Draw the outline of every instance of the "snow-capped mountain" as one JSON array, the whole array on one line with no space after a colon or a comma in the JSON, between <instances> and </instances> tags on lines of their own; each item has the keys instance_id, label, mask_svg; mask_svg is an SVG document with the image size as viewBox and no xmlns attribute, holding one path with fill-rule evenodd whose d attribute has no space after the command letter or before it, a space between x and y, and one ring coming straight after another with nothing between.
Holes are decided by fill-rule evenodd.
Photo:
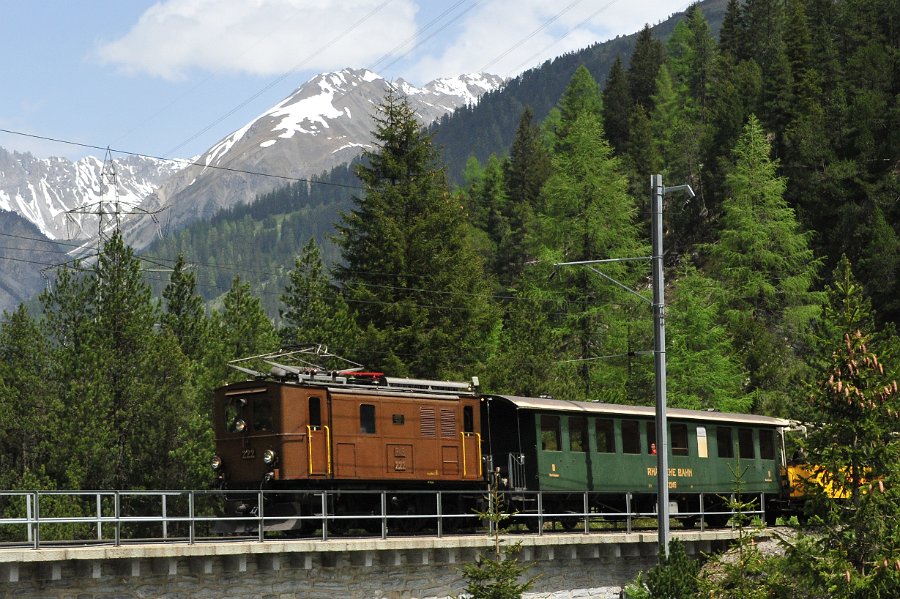
<instances>
[{"instance_id":1,"label":"snow-capped mountain","mask_svg":"<svg viewBox=\"0 0 900 599\"><path fill-rule=\"evenodd\" d=\"M486 74L437 79L420 88L400 79L391 82L365 69L346 69L313 77L283 101L228 136L193 161L167 161L135 156L112 160L89 157L73 162L63 158L39 159L30 154L0 150L0 233L19 235L21 243L38 244L20 247L0 261L0 277L10 285L0 285L0 309L11 309L40 290L42 263L31 254L46 254L48 263L63 263L69 258L63 252L81 254L71 241L92 249L102 227L106 232L120 222L129 243L140 250L153 240L160 226L170 230L210 216L222 208L250 201L293 178L308 178L352 159L370 145L376 108L391 84L405 96L424 126L458 107L476 103L480 96L503 85L501 77ZM64 243L52 247L38 239L41 235Z\"/></svg>"},{"instance_id":2,"label":"snow-capped mountain","mask_svg":"<svg viewBox=\"0 0 900 599\"><path fill-rule=\"evenodd\" d=\"M163 221L168 227L177 228L197 219L208 218L220 209L252 200L293 178L307 178L349 161L370 145L376 107L382 100L391 84L408 98L411 106L423 124L428 124L458 107L474 103L481 95L502 85L503 79L493 75L464 75L454 78L438 79L418 88L401 79L391 82L366 69L346 69L314 77L277 105L214 145L190 166L172 177L147 198L143 206L146 210L166 209ZM136 247L142 247L151 241L155 228L146 218L136 222L126 232L128 241Z\"/></svg>"},{"instance_id":3,"label":"snow-capped mountain","mask_svg":"<svg viewBox=\"0 0 900 599\"><path fill-rule=\"evenodd\" d=\"M127 212L138 206L162 183L183 167L182 163L132 156L109 162L93 157L88 157L75 162L62 158L39 159L28 153L8 152L0 147L0 209L18 214L35 225L44 235L53 240L82 240L97 237L100 224L97 210L100 202L107 206L119 202L119 212Z\"/></svg>"}]
</instances>

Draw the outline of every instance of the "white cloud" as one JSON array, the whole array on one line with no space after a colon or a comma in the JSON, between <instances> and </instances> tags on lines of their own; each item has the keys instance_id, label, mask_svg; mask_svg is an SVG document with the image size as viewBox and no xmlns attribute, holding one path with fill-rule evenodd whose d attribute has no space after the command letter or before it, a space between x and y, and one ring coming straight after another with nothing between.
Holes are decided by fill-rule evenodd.
<instances>
[{"instance_id":1,"label":"white cloud","mask_svg":"<svg viewBox=\"0 0 900 599\"><path fill-rule=\"evenodd\" d=\"M93 57L104 63L116 65L129 73L144 73L168 79L184 78L191 69L261 75L279 74L295 70L330 70L371 63L395 46L397 39L405 39L414 33L416 7L413 0L226 0L162 0L147 10L128 33L97 48Z\"/></svg>"},{"instance_id":2,"label":"white cloud","mask_svg":"<svg viewBox=\"0 0 900 599\"><path fill-rule=\"evenodd\" d=\"M424 53L412 68L409 77L419 81L481 70L504 76L513 76L546 60L619 35L637 32L646 23L654 24L687 7L691 0L573 0L549 3L545 0L485 0L465 16L460 35L447 46Z\"/></svg>"}]
</instances>

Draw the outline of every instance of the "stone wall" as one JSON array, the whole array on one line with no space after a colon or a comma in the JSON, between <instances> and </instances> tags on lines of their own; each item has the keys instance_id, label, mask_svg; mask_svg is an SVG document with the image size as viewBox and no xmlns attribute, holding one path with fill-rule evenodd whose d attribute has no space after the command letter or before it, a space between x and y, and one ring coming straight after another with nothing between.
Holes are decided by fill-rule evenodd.
<instances>
[{"instance_id":1,"label":"stone wall","mask_svg":"<svg viewBox=\"0 0 900 599\"><path fill-rule=\"evenodd\" d=\"M460 594L466 585L460 573L461 564L472 561L490 543L485 537L456 537L440 539L401 539L315 542L307 541L71 548L44 550L0 550L0 598L43 599L210 598L240 598L281 599L291 597L317 599L346 598L373 599L445 598ZM538 577L527 597L536 599L617 598L622 585L656 563L656 534L633 533L612 535L562 535L514 538L509 541L522 543L521 561L531 565L527 575ZM710 533L687 533L684 538L688 552L709 551L728 542L730 530Z\"/></svg>"}]
</instances>

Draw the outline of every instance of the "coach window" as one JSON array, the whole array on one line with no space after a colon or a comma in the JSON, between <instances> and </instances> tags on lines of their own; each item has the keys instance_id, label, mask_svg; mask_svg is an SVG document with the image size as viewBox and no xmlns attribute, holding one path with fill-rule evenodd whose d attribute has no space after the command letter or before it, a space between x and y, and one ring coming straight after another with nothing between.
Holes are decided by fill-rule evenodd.
<instances>
[{"instance_id":1,"label":"coach window","mask_svg":"<svg viewBox=\"0 0 900 599\"><path fill-rule=\"evenodd\" d=\"M613 421L609 419L596 419L596 425L597 451L601 453L615 453L615 445Z\"/></svg>"},{"instance_id":2,"label":"coach window","mask_svg":"<svg viewBox=\"0 0 900 599\"><path fill-rule=\"evenodd\" d=\"M646 453L652 455L656 455L658 450L656 442L656 429L655 422L645 422L646 444Z\"/></svg>"},{"instance_id":3,"label":"coach window","mask_svg":"<svg viewBox=\"0 0 900 599\"><path fill-rule=\"evenodd\" d=\"M321 401L319 397L309 397L309 423L312 428L320 428L322 424L321 417Z\"/></svg>"},{"instance_id":4,"label":"coach window","mask_svg":"<svg viewBox=\"0 0 900 599\"><path fill-rule=\"evenodd\" d=\"M770 460L774 459L775 450L774 449L774 434L772 430L759 430L760 458L766 460Z\"/></svg>"},{"instance_id":5,"label":"coach window","mask_svg":"<svg viewBox=\"0 0 900 599\"><path fill-rule=\"evenodd\" d=\"M755 454L753 442L753 429L741 428L738 431L738 435L739 455L741 459L755 459Z\"/></svg>"},{"instance_id":6,"label":"coach window","mask_svg":"<svg viewBox=\"0 0 900 599\"><path fill-rule=\"evenodd\" d=\"M267 399L258 399L253 402L254 424L254 431L267 431L272 429L272 404L270 399L266 398Z\"/></svg>"},{"instance_id":7,"label":"coach window","mask_svg":"<svg viewBox=\"0 0 900 599\"><path fill-rule=\"evenodd\" d=\"M732 458L734 455L733 449L732 432L731 428L719 426L717 429L717 444L718 456L721 458Z\"/></svg>"},{"instance_id":8,"label":"coach window","mask_svg":"<svg viewBox=\"0 0 900 599\"><path fill-rule=\"evenodd\" d=\"M706 427L702 426L697 426L696 430L698 454L698 457L703 458L708 458L708 444Z\"/></svg>"},{"instance_id":9,"label":"coach window","mask_svg":"<svg viewBox=\"0 0 900 599\"><path fill-rule=\"evenodd\" d=\"M360 432L364 434L376 434L376 429L375 406L370 404L360 404Z\"/></svg>"},{"instance_id":10,"label":"coach window","mask_svg":"<svg viewBox=\"0 0 900 599\"><path fill-rule=\"evenodd\" d=\"M545 415L541 415L540 421L541 433L541 442L542 450L547 451L561 451L560 438L560 418L557 416Z\"/></svg>"},{"instance_id":11,"label":"coach window","mask_svg":"<svg viewBox=\"0 0 900 599\"><path fill-rule=\"evenodd\" d=\"M623 449L623 453L630 454L641 454L641 445L639 427L638 421L632 420L623 420L621 423L621 430Z\"/></svg>"},{"instance_id":12,"label":"coach window","mask_svg":"<svg viewBox=\"0 0 900 599\"><path fill-rule=\"evenodd\" d=\"M673 455L685 456L689 455L688 436L688 428L686 424L672 424L670 428L671 432L671 450Z\"/></svg>"},{"instance_id":13,"label":"coach window","mask_svg":"<svg viewBox=\"0 0 900 599\"><path fill-rule=\"evenodd\" d=\"M587 418L580 416L576 417L569 417L569 450L573 452L587 452Z\"/></svg>"}]
</instances>

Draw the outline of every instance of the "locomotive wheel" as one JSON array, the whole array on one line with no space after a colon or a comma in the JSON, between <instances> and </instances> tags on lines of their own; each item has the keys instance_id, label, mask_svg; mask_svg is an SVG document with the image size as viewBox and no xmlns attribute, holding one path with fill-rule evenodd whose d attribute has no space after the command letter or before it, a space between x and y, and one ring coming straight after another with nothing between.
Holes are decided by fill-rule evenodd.
<instances>
[{"instance_id":1,"label":"locomotive wheel","mask_svg":"<svg viewBox=\"0 0 900 599\"><path fill-rule=\"evenodd\" d=\"M425 526L425 519L421 518L401 518L398 527L402 532L410 534L420 532ZM407 514L416 514L414 510Z\"/></svg>"},{"instance_id":2,"label":"locomotive wheel","mask_svg":"<svg viewBox=\"0 0 900 599\"><path fill-rule=\"evenodd\" d=\"M528 532L536 534L540 531L540 526L538 517L528 517L523 519L523 522Z\"/></svg>"},{"instance_id":3,"label":"locomotive wheel","mask_svg":"<svg viewBox=\"0 0 900 599\"><path fill-rule=\"evenodd\" d=\"M565 531L570 532L574 531L583 525L583 519L573 516L569 517L565 517L558 519L561 526Z\"/></svg>"}]
</instances>

